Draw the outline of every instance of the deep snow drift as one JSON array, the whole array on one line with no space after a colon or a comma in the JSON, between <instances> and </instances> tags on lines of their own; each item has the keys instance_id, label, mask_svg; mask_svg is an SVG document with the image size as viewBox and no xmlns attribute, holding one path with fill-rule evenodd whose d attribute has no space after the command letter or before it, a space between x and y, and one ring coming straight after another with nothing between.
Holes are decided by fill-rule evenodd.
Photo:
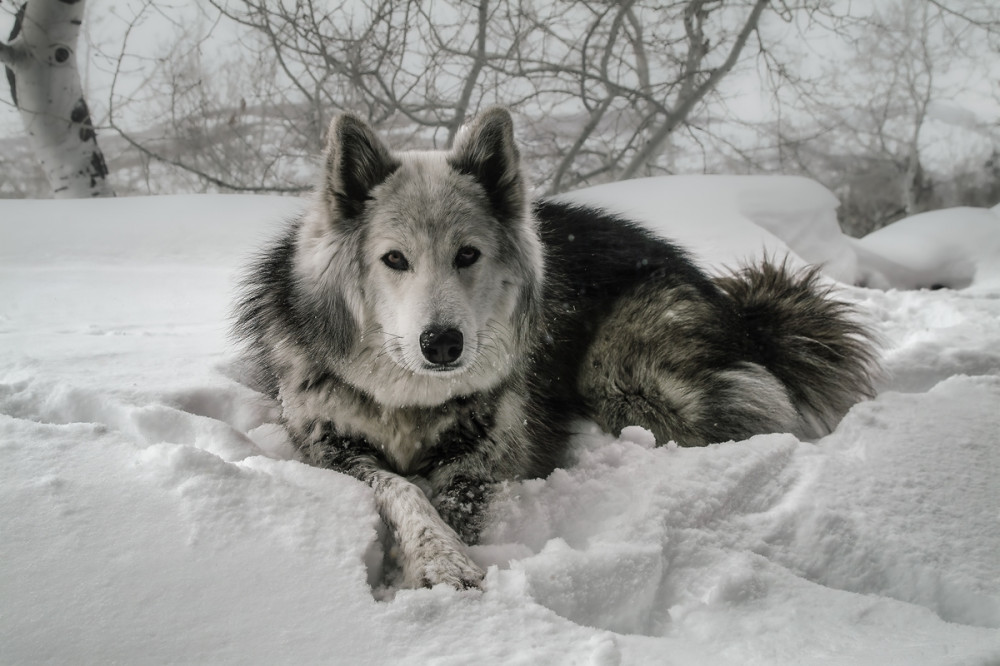
<instances>
[{"instance_id":1,"label":"deep snow drift","mask_svg":"<svg viewBox=\"0 0 1000 666\"><path fill-rule=\"evenodd\" d=\"M572 195L633 214L697 251L707 266L732 265L765 251L827 262L843 297L859 303L885 337L887 377L876 400L856 405L833 434L813 444L779 433L697 449L657 446L641 427L606 436L582 424L573 464L542 479L509 484L496 502L494 522L473 557L490 568L485 591L405 590L392 595L372 588L382 566L382 536L369 489L348 477L294 461L268 402L231 378L233 353L225 333L236 268L301 202L270 197L200 196L64 202L0 201L0 651L0 663L154 663L873 664L1000 664L1000 316L1000 221L995 212L960 209L907 220L855 243L836 232L832 194L802 178L708 178L629 181ZM855 281L883 288L940 285L968 288L915 291L851 287Z\"/></svg>"}]
</instances>

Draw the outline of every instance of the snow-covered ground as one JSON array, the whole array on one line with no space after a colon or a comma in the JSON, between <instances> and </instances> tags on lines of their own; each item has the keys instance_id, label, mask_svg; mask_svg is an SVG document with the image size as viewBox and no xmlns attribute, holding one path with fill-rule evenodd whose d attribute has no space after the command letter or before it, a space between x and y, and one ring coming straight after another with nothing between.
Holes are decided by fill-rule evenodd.
<instances>
[{"instance_id":1,"label":"snow-covered ground","mask_svg":"<svg viewBox=\"0 0 1000 666\"><path fill-rule=\"evenodd\" d=\"M484 591L402 590L390 602L369 583L379 580L383 537L368 488L348 477L295 462L275 421L275 407L232 379L233 350L226 337L227 313L237 266L301 204L293 199L232 196L187 196L96 201L3 201L0 213L0 663L675 664L1000 664L1000 218L995 211L959 209L906 220L857 243L839 236L832 216L836 202L826 190L802 179L711 178L632 181L575 194L630 213L697 250L707 266L733 265L763 251L828 262L844 297L859 303L885 337L886 376L877 399L855 406L833 434L815 443L776 433L699 449L657 448L643 429L579 435L573 464L542 479L510 484L496 503L494 524L472 555L490 568ZM932 285L963 287L930 291L894 289Z\"/></svg>"}]
</instances>

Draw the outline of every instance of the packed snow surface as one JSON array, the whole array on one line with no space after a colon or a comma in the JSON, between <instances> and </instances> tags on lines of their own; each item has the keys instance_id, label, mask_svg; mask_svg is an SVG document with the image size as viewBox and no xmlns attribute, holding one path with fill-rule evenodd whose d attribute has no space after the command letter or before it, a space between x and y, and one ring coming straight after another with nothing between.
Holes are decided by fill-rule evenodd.
<instances>
[{"instance_id":1,"label":"packed snow surface","mask_svg":"<svg viewBox=\"0 0 1000 666\"><path fill-rule=\"evenodd\" d=\"M640 426L607 435L582 422L571 463L548 477L508 484L495 503L492 525L472 556L489 569L484 591L380 589L384 535L368 488L350 477L297 462L277 422L275 406L234 379L234 350L227 338L228 311L239 266L303 204L295 199L242 196L186 196L94 201L0 201L0 663L459 664L1000 664L1000 323L1000 219L994 211L959 209L901 222L856 244L835 232L832 194L802 179L703 178L639 180L576 193L573 197L632 215L691 248L713 271L767 253L826 263L841 297L856 302L884 338L886 374L876 399L856 405L831 435L810 443L779 432L692 450L657 442Z\"/></svg>"}]
</instances>

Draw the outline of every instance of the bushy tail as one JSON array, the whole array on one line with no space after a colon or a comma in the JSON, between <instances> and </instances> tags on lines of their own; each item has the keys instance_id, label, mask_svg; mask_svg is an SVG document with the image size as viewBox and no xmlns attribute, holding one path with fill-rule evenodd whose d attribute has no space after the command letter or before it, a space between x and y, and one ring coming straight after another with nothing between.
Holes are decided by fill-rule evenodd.
<instances>
[{"instance_id":1,"label":"bushy tail","mask_svg":"<svg viewBox=\"0 0 1000 666\"><path fill-rule=\"evenodd\" d=\"M742 268L730 276L718 278L717 283L736 303L746 322L755 361L763 365L785 385L801 419L801 434L808 437L821 436L831 431L850 407L861 399L874 396L873 380L878 372L877 336L860 321L853 305L831 298L830 289L820 284L819 269L815 267L799 271L791 270L786 262L779 264L766 259L761 264Z\"/></svg>"}]
</instances>

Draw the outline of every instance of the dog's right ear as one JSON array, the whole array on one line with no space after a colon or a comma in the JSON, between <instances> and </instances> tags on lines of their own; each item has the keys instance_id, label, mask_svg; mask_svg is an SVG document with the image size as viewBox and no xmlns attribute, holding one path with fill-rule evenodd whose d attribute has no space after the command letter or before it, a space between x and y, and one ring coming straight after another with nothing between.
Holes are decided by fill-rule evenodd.
<instances>
[{"instance_id":1,"label":"dog's right ear","mask_svg":"<svg viewBox=\"0 0 1000 666\"><path fill-rule=\"evenodd\" d=\"M332 120L328 130L325 158L324 193L328 205L338 211L340 219L349 220L357 218L363 211L372 189L386 180L400 166L399 162L366 122L351 114L342 114Z\"/></svg>"},{"instance_id":2,"label":"dog's right ear","mask_svg":"<svg viewBox=\"0 0 1000 666\"><path fill-rule=\"evenodd\" d=\"M492 107L479 114L465 129L448 159L451 166L460 173L472 176L485 189L497 217L503 221L523 218L526 192L521 173L520 159L513 132L513 122L509 113L504 107Z\"/></svg>"}]
</instances>

